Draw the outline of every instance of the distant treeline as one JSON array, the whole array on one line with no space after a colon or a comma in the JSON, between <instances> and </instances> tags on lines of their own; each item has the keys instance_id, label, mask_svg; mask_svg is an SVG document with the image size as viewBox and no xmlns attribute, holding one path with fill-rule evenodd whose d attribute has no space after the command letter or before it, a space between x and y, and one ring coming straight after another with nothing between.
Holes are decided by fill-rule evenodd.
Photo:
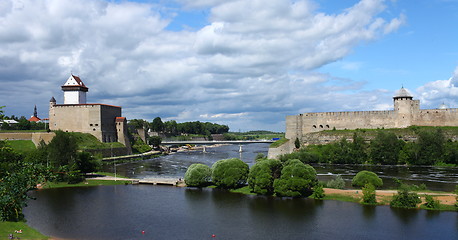
<instances>
[{"instance_id":1,"label":"distant treeline","mask_svg":"<svg viewBox=\"0 0 458 240\"><path fill-rule=\"evenodd\" d=\"M453 165L458 165L458 142L447 139L440 128L431 128L429 129L422 129L417 131L417 140L414 142L406 142L398 138L394 133L382 130L379 130L375 138L369 142L367 142L355 132L353 136L352 141L348 141L344 138L340 141L324 145L310 145L290 154L280 156L280 160L285 161L289 159L299 159L305 163L321 163L344 164L370 164L393 165L444 165L448 164Z\"/></svg>"},{"instance_id":2,"label":"distant treeline","mask_svg":"<svg viewBox=\"0 0 458 240\"><path fill-rule=\"evenodd\" d=\"M152 130L150 131L158 132L173 136L177 136L183 134L194 134L203 135L207 136L211 134L221 134L229 132L229 127L226 125L222 125L214 123L208 122L202 122L198 121L178 123L174 120L163 122L160 117L156 117L152 122L148 122L144 120L138 119L134 119L129 121L129 125L130 125L136 128L144 128Z\"/></svg>"},{"instance_id":3,"label":"distant treeline","mask_svg":"<svg viewBox=\"0 0 458 240\"><path fill-rule=\"evenodd\" d=\"M44 130L48 128L47 124L43 122L31 122L27 120L23 115L19 118L13 115L10 117L4 116L3 120L14 120L18 122L17 124L9 124L6 122L1 123L0 128L2 130Z\"/></svg>"}]
</instances>

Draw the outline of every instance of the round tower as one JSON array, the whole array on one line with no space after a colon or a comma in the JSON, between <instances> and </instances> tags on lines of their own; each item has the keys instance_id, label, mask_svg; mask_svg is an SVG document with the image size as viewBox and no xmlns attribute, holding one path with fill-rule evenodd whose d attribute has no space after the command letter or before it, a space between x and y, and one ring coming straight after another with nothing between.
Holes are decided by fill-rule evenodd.
<instances>
[{"instance_id":1,"label":"round tower","mask_svg":"<svg viewBox=\"0 0 458 240\"><path fill-rule=\"evenodd\" d=\"M398 90L393 98L394 102L394 110L396 113L396 127L400 127L402 128L406 127L411 126L414 118L414 115L418 112L419 108L419 103L417 100L413 100L413 96L409 92L408 90L403 87L399 90Z\"/></svg>"}]
</instances>

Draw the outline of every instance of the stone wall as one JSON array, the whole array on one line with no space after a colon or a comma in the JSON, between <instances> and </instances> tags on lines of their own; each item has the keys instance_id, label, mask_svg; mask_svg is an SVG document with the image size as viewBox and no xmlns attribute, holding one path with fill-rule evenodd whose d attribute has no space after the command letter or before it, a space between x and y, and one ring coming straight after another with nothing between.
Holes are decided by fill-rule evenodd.
<instances>
[{"instance_id":1,"label":"stone wall","mask_svg":"<svg viewBox=\"0 0 458 240\"><path fill-rule=\"evenodd\" d=\"M0 133L0 140L31 140L37 147L42 139L46 144L50 142L56 134L52 132L49 133L45 132L21 132L13 133L15 132L11 132L7 133Z\"/></svg>"},{"instance_id":2,"label":"stone wall","mask_svg":"<svg viewBox=\"0 0 458 240\"><path fill-rule=\"evenodd\" d=\"M294 141L290 141L292 140L289 141L278 147L274 148L269 148L267 157L270 159L275 159L279 157L280 155L285 154L291 153L294 149Z\"/></svg>"}]
</instances>

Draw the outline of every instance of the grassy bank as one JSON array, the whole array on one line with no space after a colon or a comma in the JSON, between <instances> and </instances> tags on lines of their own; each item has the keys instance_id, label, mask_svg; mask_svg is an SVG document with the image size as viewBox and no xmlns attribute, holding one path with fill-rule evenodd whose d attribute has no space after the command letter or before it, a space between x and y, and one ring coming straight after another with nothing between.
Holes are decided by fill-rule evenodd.
<instances>
[{"instance_id":1,"label":"grassy bank","mask_svg":"<svg viewBox=\"0 0 458 240\"><path fill-rule=\"evenodd\" d=\"M34 144L31 140L9 140L8 143L15 151L21 153L26 154L36 149L35 145Z\"/></svg>"},{"instance_id":2,"label":"grassy bank","mask_svg":"<svg viewBox=\"0 0 458 240\"><path fill-rule=\"evenodd\" d=\"M21 239L36 240L45 240L49 239L48 237L42 234L36 230L27 225L25 222L0 222L0 240L7 240L10 233L14 235L14 237L17 237ZM22 233L15 233L16 230L22 230Z\"/></svg>"}]
</instances>

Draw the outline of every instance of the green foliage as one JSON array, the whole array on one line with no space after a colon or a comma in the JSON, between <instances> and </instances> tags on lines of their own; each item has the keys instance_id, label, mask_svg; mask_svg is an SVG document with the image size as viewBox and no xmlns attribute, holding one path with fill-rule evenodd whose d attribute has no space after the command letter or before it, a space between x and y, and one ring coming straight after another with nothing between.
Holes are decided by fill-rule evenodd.
<instances>
[{"instance_id":1,"label":"green foliage","mask_svg":"<svg viewBox=\"0 0 458 240\"><path fill-rule=\"evenodd\" d=\"M97 159L89 153L87 152L78 152L77 155L76 165L76 169L80 171L82 173L86 173L95 172L101 169L101 161Z\"/></svg>"},{"instance_id":2,"label":"green foliage","mask_svg":"<svg viewBox=\"0 0 458 240\"><path fill-rule=\"evenodd\" d=\"M309 163L315 163L319 162L319 156L313 152L310 152L303 148L290 154L284 154L279 156L279 160L282 162L285 162L292 159L298 159L302 162L306 164Z\"/></svg>"},{"instance_id":3,"label":"green foliage","mask_svg":"<svg viewBox=\"0 0 458 240\"><path fill-rule=\"evenodd\" d=\"M328 182L327 182L326 186L329 188L339 189L343 189L345 186L345 182L343 178L339 175L336 176L336 177Z\"/></svg>"},{"instance_id":4,"label":"green foliage","mask_svg":"<svg viewBox=\"0 0 458 240\"><path fill-rule=\"evenodd\" d=\"M69 134L62 131L55 131L56 135L50 142L47 147L47 150L49 154L49 161L51 165L55 168L66 165L71 165L75 164L76 158L77 144L75 139Z\"/></svg>"},{"instance_id":5,"label":"green foliage","mask_svg":"<svg viewBox=\"0 0 458 240\"><path fill-rule=\"evenodd\" d=\"M377 203L376 198L376 193L375 188L371 183L367 183L362 189L363 196L362 201L362 203L367 204L375 204Z\"/></svg>"},{"instance_id":6,"label":"green foliage","mask_svg":"<svg viewBox=\"0 0 458 240\"><path fill-rule=\"evenodd\" d=\"M270 148L276 148L288 142L289 140L290 139L282 138L274 142L270 145Z\"/></svg>"},{"instance_id":7,"label":"green foliage","mask_svg":"<svg viewBox=\"0 0 458 240\"><path fill-rule=\"evenodd\" d=\"M212 172L210 167L206 165L202 164L193 164L188 167L188 168L185 174L184 179L185 182L187 186L192 187L204 187L209 185L210 184Z\"/></svg>"},{"instance_id":8,"label":"green foliage","mask_svg":"<svg viewBox=\"0 0 458 240\"><path fill-rule=\"evenodd\" d=\"M266 159L266 156L262 153L258 153L255 158L255 160L256 162Z\"/></svg>"},{"instance_id":9,"label":"green foliage","mask_svg":"<svg viewBox=\"0 0 458 240\"><path fill-rule=\"evenodd\" d=\"M295 148L298 149L302 146L301 145L300 141L297 137L294 143L295 144Z\"/></svg>"},{"instance_id":10,"label":"green foliage","mask_svg":"<svg viewBox=\"0 0 458 240\"><path fill-rule=\"evenodd\" d=\"M281 172L281 177L274 180L274 191L277 196L284 197L305 197L311 195L312 191L311 190L312 188L317 182L315 169L309 165L306 165L297 159L292 159L284 163L284 166Z\"/></svg>"},{"instance_id":11,"label":"green foliage","mask_svg":"<svg viewBox=\"0 0 458 240\"><path fill-rule=\"evenodd\" d=\"M132 149L134 153L144 153L152 150L152 148L150 146L143 142L141 138L136 136L135 141L132 145Z\"/></svg>"},{"instance_id":12,"label":"green foliage","mask_svg":"<svg viewBox=\"0 0 458 240\"><path fill-rule=\"evenodd\" d=\"M398 193L394 195L390 203L390 206L394 207L403 208L416 208L417 204L421 203L421 201L417 193L411 192L407 189L403 188L399 190L398 189Z\"/></svg>"},{"instance_id":13,"label":"green foliage","mask_svg":"<svg viewBox=\"0 0 458 240\"><path fill-rule=\"evenodd\" d=\"M214 163L212 167L212 180L215 185L220 188L232 189L245 184L247 180L249 169L248 164L236 158L231 158L233 159L228 159L220 160Z\"/></svg>"},{"instance_id":14,"label":"green foliage","mask_svg":"<svg viewBox=\"0 0 458 240\"><path fill-rule=\"evenodd\" d=\"M156 119L155 117L150 125L150 129L155 132L163 132L164 130L164 123L162 121L160 117L156 117Z\"/></svg>"},{"instance_id":15,"label":"green foliage","mask_svg":"<svg viewBox=\"0 0 458 240\"><path fill-rule=\"evenodd\" d=\"M352 185L362 187L369 183L376 187L380 187L383 186L383 182L382 179L377 176L378 175L373 172L364 170L359 172L358 172L354 178L352 180Z\"/></svg>"},{"instance_id":16,"label":"green foliage","mask_svg":"<svg viewBox=\"0 0 458 240\"><path fill-rule=\"evenodd\" d=\"M441 129L439 127L433 131L420 131L418 135L419 135L417 143L419 147L418 152L418 158L417 163L421 165L433 165L434 163L443 159L445 141L445 137Z\"/></svg>"},{"instance_id":17,"label":"green foliage","mask_svg":"<svg viewBox=\"0 0 458 240\"><path fill-rule=\"evenodd\" d=\"M248 177L248 186L250 187L251 191L259 194L266 195L272 195L274 191L273 185L274 179L278 178L281 172L282 166L281 162L279 160L269 159L264 159L259 161L251 167Z\"/></svg>"},{"instance_id":18,"label":"green foliage","mask_svg":"<svg viewBox=\"0 0 458 240\"><path fill-rule=\"evenodd\" d=\"M434 199L431 195L425 195L425 203L423 205L428 209L438 209L440 208L440 204L438 200Z\"/></svg>"},{"instance_id":19,"label":"green foliage","mask_svg":"<svg viewBox=\"0 0 458 240\"><path fill-rule=\"evenodd\" d=\"M154 146L155 147L159 147L159 146L162 142L162 138L158 136L152 136L148 138L148 140L149 144Z\"/></svg>"},{"instance_id":20,"label":"green foliage","mask_svg":"<svg viewBox=\"0 0 458 240\"><path fill-rule=\"evenodd\" d=\"M382 131L378 131L377 136L371 141L370 146L370 156L374 164L380 164L384 165L386 164L393 165L398 164L399 158L399 153L403 146L403 141L398 139L394 133L390 132Z\"/></svg>"},{"instance_id":21,"label":"green foliage","mask_svg":"<svg viewBox=\"0 0 458 240\"><path fill-rule=\"evenodd\" d=\"M312 198L317 199L321 199L325 198L326 195L325 194L323 189L323 185L319 184L316 184L313 189L313 191Z\"/></svg>"}]
</instances>

